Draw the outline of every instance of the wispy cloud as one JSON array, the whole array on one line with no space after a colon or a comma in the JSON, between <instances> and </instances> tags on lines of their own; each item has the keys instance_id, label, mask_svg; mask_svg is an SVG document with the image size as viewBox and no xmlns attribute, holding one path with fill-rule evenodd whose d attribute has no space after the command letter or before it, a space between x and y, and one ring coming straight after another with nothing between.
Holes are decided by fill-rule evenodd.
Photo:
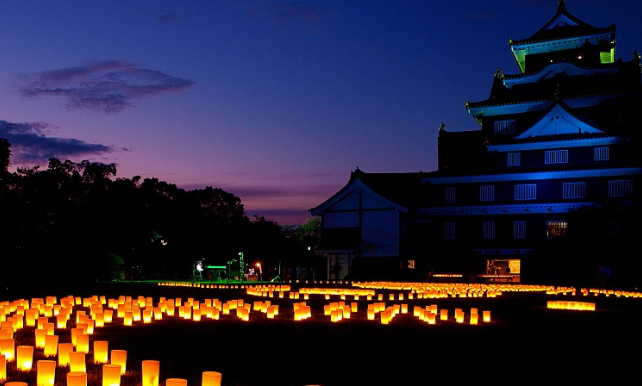
<instances>
[{"instance_id":1,"label":"wispy cloud","mask_svg":"<svg viewBox=\"0 0 642 386\"><path fill-rule=\"evenodd\" d=\"M320 15L319 9L315 6L302 1L294 1L286 2L271 0L251 0L243 3L244 8L249 15L257 18L282 28L290 28L296 26L308 26L319 21Z\"/></svg>"},{"instance_id":2,"label":"wispy cloud","mask_svg":"<svg viewBox=\"0 0 642 386\"><path fill-rule=\"evenodd\" d=\"M142 68L134 64L122 61L92 61L80 66L47 71L20 76L18 80L18 90L20 94L28 98L56 97L62 99L66 107L72 110L84 110L105 113L117 113L127 108L133 107L135 100L163 93L182 91L193 86L193 81L168 75L160 71Z\"/></svg>"},{"instance_id":3,"label":"wispy cloud","mask_svg":"<svg viewBox=\"0 0 642 386\"><path fill-rule=\"evenodd\" d=\"M68 159L74 157L93 155L97 155L115 151L112 147L100 144L92 144L77 139L63 138L49 136L55 127L45 123L11 123L0 119L0 138L5 138L10 142L13 155L11 160L12 164L42 164L47 162L49 158Z\"/></svg>"}]
</instances>

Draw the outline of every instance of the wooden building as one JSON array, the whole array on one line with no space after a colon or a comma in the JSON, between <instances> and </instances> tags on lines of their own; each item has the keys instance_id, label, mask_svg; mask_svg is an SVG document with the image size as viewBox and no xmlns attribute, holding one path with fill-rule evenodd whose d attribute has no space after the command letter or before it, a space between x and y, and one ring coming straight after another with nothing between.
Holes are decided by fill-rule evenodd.
<instances>
[{"instance_id":1,"label":"wooden building","mask_svg":"<svg viewBox=\"0 0 642 386\"><path fill-rule=\"evenodd\" d=\"M327 257L329 274L331 278L433 280L443 275L469 280L602 284L609 280L624 285L642 284L638 237L642 236L640 186L642 182L642 148L640 138L642 127L642 92L640 56L636 51L629 60L615 59L615 25L598 29L568 13L564 0L560 0L556 13L541 29L528 38L508 43L520 71L509 75L498 69L493 79L489 99L466 103L467 112L480 124L478 130L450 132L440 128L438 142L438 170L430 173L366 173L357 169L353 172L347 185L325 202L311 209L311 213L322 217L322 244L317 252Z\"/></svg>"}]
</instances>

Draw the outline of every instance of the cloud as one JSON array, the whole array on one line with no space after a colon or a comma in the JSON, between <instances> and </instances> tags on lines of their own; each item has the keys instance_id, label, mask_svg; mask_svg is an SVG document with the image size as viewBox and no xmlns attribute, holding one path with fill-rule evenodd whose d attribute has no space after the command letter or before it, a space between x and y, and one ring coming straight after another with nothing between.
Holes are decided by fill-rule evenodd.
<instances>
[{"instance_id":1,"label":"cloud","mask_svg":"<svg viewBox=\"0 0 642 386\"><path fill-rule=\"evenodd\" d=\"M47 71L20 76L18 82L18 90L20 94L28 98L56 97L63 100L65 106L71 110L79 110L94 111L108 114L120 112L127 108L134 107L134 101L141 98L148 97L163 93L182 91L193 86L193 81L168 75L160 71L142 68L130 63L121 61L93 61L80 66Z\"/></svg>"},{"instance_id":2,"label":"cloud","mask_svg":"<svg viewBox=\"0 0 642 386\"><path fill-rule=\"evenodd\" d=\"M305 26L318 21L320 17L320 11L314 6L301 1L284 2L280 2L272 0L253 0L245 4L246 11L252 16L259 18L282 28L288 28L294 26L301 25Z\"/></svg>"},{"instance_id":3,"label":"cloud","mask_svg":"<svg viewBox=\"0 0 642 386\"><path fill-rule=\"evenodd\" d=\"M76 157L101 154L115 151L112 147L100 144L92 144L76 139L54 137L48 136L55 127L45 123L11 123L0 119L0 138L4 138L11 143L11 149L13 154L11 160L12 164L46 164L50 158L67 159L71 157Z\"/></svg>"}]
</instances>

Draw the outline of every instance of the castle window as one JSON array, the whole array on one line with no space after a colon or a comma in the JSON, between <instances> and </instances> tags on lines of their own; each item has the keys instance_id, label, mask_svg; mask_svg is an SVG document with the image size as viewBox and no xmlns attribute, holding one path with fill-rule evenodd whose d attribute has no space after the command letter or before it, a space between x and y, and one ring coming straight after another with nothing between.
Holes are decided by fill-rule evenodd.
<instances>
[{"instance_id":1,"label":"castle window","mask_svg":"<svg viewBox=\"0 0 642 386\"><path fill-rule=\"evenodd\" d=\"M513 237L516 238L525 238L526 236L526 221L514 221Z\"/></svg>"},{"instance_id":2,"label":"castle window","mask_svg":"<svg viewBox=\"0 0 642 386\"><path fill-rule=\"evenodd\" d=\"M519 185L515 185L514 196L514 200L532 200L536 199L536 184L521 184Z\"/></svg>"},{"instance_id":3,"label":"castle window","mask_svg":"<svg viewBox=\"0 0 642 386\"><path fill-rule=\"evenodd\" d=\"M484 239L494 239L495 237L495 223L494 221L490 221L488 222L483 222L482 233L483 240Z\"/></svg>"},{"instance_id":4,"label":"castle window","mask_svg":"<svg viewBox=\"0 0 642 386\"><path fill-rule=\"evenodd\" d=\"M545 164L551 164L568 163L568 150L554 150L552 151L546 151L545 154Z\"/></svg>"},{"instance_id":5,"label":"castle window","mask_svg":"<svg viewBox=\"0 0 642 386\"><path fill-rule=\"evenodd\" d=\"M512 166L520 166L521 162L521 153L507 153L507 166L511 167Z\"/></svg>"},{"instance_id":6,"label":"castle window","mask_svg":"<svg viewBox=\"0 0 642 386\"><path fill-rule=\"evenodd\" d=\"M448 203L454 203L455 201L455 187L445 188L445 202Z\"/></svg>"},{"instance_id":7,"label":"castle window","mask_svg":"<svg viewBox=\"0 0 642 386\"><path fill-rule=\"evenodd\" d=\"M494 122L494 134L499 136L504 135L513 135L515 132L515 120L500 120Z\"/></svg>"},{"instance_id":8,"label":"castle window","mask_svg":"<svg viewBox=\"0 0 642 386\"><path fill-rule=\"evenodd\" d=\"M594 150L594 161L608 161L609 159L609 147L596 147Z\"/></svg>"},{"instance_id":9,"label":"castle window","mask_svg":"<svg viewBox=\"0 0 642 386\"><path fill-rule=\"evenodd\" d=\"M444 239L453 240L455 239L455 222L446 222L448 223L444 223Z\"/></svg>"},{"instance_id":10,"label":"castle window","mask_svg":"<svg viewBox=\"0 0 642 386\"><path fill-rule=\"evenodd\" d=\"M551 238L558 238L565 237L568 225L568 221L546 221L546 237Z\"/></svg>"},{"instance_id":11,"label":"castle window","mask_svg":"<svg viewBox=\"0 0 642 386\"><path fill-rule=\"evenodd\" d=\"M630 197L633 193L633 180L615 180L613 181L608 181L608 197Z\"/></svg>"},{"instance_id":12,"label":"castle window","mask_svg":"<svg viewBox=\"0 0 642 386\"><path fill-rule=\"evenodd\" d=\"M494 186L481 186L480 189L480 195L479 200L482 201L494 201Z\"/></svg>"},{"instance_id":13,"label":"castle window","mask_svg":"<svg viewBox=\"0 0 642 386\"><path fill-rule=\"evenodd\" d=\"M563 198L567 199L576 198L582 198L586 197L586 182L570 182L566 183L563 183Z\"/></svg>"}]
</instances>

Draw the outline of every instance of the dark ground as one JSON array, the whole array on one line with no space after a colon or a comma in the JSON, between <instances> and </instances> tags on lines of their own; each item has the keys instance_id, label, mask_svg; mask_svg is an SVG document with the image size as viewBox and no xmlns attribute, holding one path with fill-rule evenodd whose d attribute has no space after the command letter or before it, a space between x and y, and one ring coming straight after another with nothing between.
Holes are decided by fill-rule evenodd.
<instances>
[{"instance_id":1,"label":"dark ground","mask_svg":"<svg viewBox=\"0 0 642 386\"><path fill-rule=\"evenodd\" d=\"M24 290L6 290L0 294L0 301L51 295L64 296L153 296L156 303L162 295L167 298L221 299L269 300L280 306L280 315L271 321L258 311L251 312L249 322L242 322L234 315L222 316L219 321L206 319L200 322L180 319L176 316L149 324L138 323L131 327L122 326L118 321L96 331L91 340L108 340L110 349L128 350L128 367L133 372L139 371L141 360L152 359L161 361L161 386L168 377L186 378L190 386L200 386L202 371L218 371L223 373L223 386L301 386L311 384L330 386L359 385L466 385L479 384L508 385L591 385L600 383L618 385L639 380L642 342L642 298L565 297L534 293L505 293L497 298L461 298L390 301L384 296L386 304L408 303L410 311L408 315L399 315L388 325L366 319L367 299L359 300L359 312L347 320L332 324L327 316L323 316L323 305L331 302L318 295L307 302L312 308L313 318L304 321L294 322L291 299L259 298L245 294L244 290L161 287L151 284L102 284L72 289L40 289L37 294ZM430 304L449 309L450 321L429 325L412 316L412 306ZM491 311L493 322L473 325L452 322L455 308L462 308L468 316L471 307ZM546 301L563 299L596 302L597 312L546 309Z\"/></svg>"}]
</instances>

